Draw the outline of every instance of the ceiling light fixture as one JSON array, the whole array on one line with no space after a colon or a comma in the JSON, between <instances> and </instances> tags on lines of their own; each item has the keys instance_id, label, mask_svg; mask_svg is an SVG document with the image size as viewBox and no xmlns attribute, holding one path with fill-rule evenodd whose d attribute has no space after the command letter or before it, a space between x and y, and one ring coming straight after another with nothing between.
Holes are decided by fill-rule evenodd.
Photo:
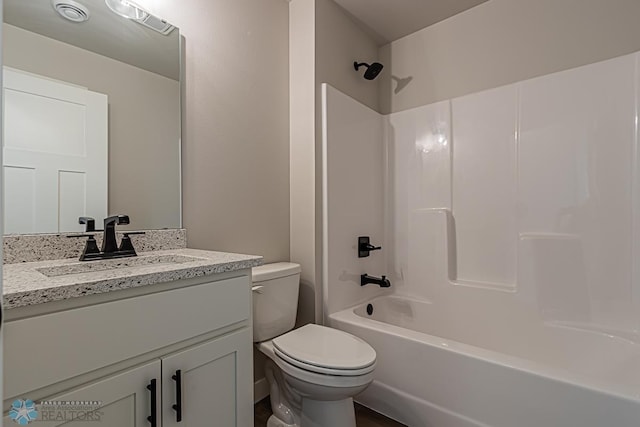
<instances>
[{"instance_id":1,"label":"ceiling light fixture","mask_svg":"<svg viewBox=\"0 0 640 427\"><path fill-rule=\"evenodd\" d=\"M105 0L106 4L111 11L125 18L136 20L141 20L147 17L148 13L136 5L136 4L126 0Z\"/></svg>"}]
</instances>

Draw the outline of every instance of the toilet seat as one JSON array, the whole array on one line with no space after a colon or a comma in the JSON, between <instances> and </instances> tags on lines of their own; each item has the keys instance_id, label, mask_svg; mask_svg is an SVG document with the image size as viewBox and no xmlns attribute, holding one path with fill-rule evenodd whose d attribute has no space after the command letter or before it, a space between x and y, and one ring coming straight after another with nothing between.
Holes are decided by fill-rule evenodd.
<instances>
[{"instance_id":1,"label":"toilet seat","mask_svg":"<svg viewBox=\"0 0 640 427\"><path fill-rule=\"evenodd\" d=\"M317 366L305 363L286 355L276 348L274 348L274 353L282 360L290 364L306 371L327 375L340 376L357 376L364 375L371 372L375 369L375 362L368 367L354 370L339 369L335 369Z\"/></svg>"},{"instance_id":2,"label":"toilet seat","mask_svg":"<svg viewBox=\"0 0 640 427\"><path fill-rule=\"evenodd\" d=\"M376 354L374 349L364 341L346 332L318 325L310 324L273 339L273 345L276 356L288 363L304 370L325 375L344 376L355 376L366 375L375 369Z\"/></svg>"},{"instance_id":3,"label":"toilet seat","mask_svg":"<svg viewBox=\"0 0 640 427\"><path fill-rule=\"evenodd\" d=\"M272 339L255 345L258 350L274 362L282 371L286 375L296 378L307 383L318 385L323 387L338 388L349 388L362 386L367 384L373 380L374 371L367 374L351 376L329 375L314 372L300 368L287 361L275 354L275 350Z\"/></svg>"}]
</instances>

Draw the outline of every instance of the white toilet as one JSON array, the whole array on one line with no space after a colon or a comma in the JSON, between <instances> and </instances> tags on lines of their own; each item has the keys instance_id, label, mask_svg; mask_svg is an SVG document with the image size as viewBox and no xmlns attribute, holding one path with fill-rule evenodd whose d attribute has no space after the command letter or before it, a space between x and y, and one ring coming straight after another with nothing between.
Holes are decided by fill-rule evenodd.
<instances>
[{"instance_id":1,"label":"white toilet","mask_svg":"<svg viewBox=\"0 0 640 427\"><path fill-rule=\"evenodd\" d=\"M365 389L372 382L377 354L371 346L359 338L342 331L322 326L310 324L292 331L295 323L298 300L300 265L291 263L275 263L253 268L253 311L254 341L258 349L268 357L265 367L265 374L270 387L270 396L273 413L268 422L268 427L356 427L352 397Z\"/></svg>"}]
</instances>

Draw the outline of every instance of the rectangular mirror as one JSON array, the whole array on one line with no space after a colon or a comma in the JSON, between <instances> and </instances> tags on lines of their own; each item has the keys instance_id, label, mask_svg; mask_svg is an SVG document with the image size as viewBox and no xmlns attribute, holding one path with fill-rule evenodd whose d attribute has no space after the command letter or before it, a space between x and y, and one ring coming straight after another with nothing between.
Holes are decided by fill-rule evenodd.
<instances>
[{"instance_id":1,"label":"rectangular mirror","mask_svg":"<svg viewBox=\"0 0 640 427\"><path fill-rule=\"evenodd\" d=\"M181 42L178 28L141 10L131 9L125 0L4 0L3 45L3 114L4 228L5 234L53 233L83 231L77 217L86 216L94 217L99 228L103 217L114 214L128 214L131 219L130 229L181 228L180 138L181 134L180 109ZM132 13L131 19L116 14Z\"/></svg>"}]
</instances>

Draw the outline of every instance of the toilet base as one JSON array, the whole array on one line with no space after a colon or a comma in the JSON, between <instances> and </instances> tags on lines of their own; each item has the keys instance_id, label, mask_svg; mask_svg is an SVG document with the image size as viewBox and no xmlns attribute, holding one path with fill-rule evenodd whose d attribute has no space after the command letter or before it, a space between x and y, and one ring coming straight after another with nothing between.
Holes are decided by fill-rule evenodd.
<instances>
[{"instance_id":1,"label":"toilet base","mask_svg":"<svg viewBox=\"0 0 640 427\"><path fill-rule=\"evenodd\" d=\"M267 427L356 427L355 414L353 400L351 398L338 401L320 401L308 399L303 399L301 418L300 425L294 424L288 424L273 415L268 420Z\"/></svg>"},{"instance_id":2,"label":"toilet base","mask_svg":"<svg viewBox=\"0 0 640 427\"><path fill-rule=\"evenodd\" d=\"M278 418L274 415L271 415L267 422L267 427L301 427L294 424L288 424L284 422Z\"/></svg>"},{"instance_id":3,"label":"toilet base","mask_svg":"<svg viewBox=\"0 0 640 427\"><path fill-rule=\"evenodd\" d=\"M270 399L273 415L268 422L268 427L356 427L354 403L352 397L363 391L373 381L373 372L352 377L348 376L337 376L325 375L301 369L288 363L277 356L274 351L272 341L259 343L258 349L268 357L265 363L265 375L270 387Z\"/></svg>"},{"instance_id":4,"label":"toilet base","mask_svg":"<svg viewBox=\"0 0 640 427\"><path fill-rule=\"evenodd\" d=\"M302 402L301 427L356 427L355 412L352 398L335 401L321 401L304 398Z\"/></svg>"}]
</instances>

